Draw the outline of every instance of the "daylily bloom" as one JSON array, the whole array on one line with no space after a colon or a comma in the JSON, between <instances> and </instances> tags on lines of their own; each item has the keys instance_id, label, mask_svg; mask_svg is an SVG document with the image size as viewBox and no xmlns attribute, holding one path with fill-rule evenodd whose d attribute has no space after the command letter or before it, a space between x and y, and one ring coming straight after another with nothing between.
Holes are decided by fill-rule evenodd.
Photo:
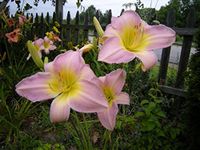
<instances>
[{"instance_id":1,"label":"daylily bloom","mask_svg":"<svg viewBox=\"0 0 200 150\"><path fill-rule=\"evenodd\" d=\"M48 54L49 54L50 49L51 50L55 50L57 48L55 47L57 46L53 45L53 41L52 41L47 37L45 35L43 45L41 47L42 51L43 49L45 53Z\"/></svg>"},{"instance_id":2,"label":"daylily bloom","mask_svg":"<svg viewBox=\"0 0 200 150\"><path fill-rule=\"evenodd\" d=\"M109 106L102 111L101 112L97 112L98 117L102 125L109 130L113 130L115 126L117 113L118 113L118 105L116 104L122 104L129 105L129 100L130 102L129 96L127 93L123 92L121 92L123 87L125 83L126 74L124 70L120 69L119 69L110 73L105 76L101 77L99 77L98 83L101 88L103 93L104 93L104 98L103 96L102 101L106 101L108 105Z\"/></svg>"},{"instance_id":3,"label":"daylily bloom","mask_svg":"<svg viewBox=\"0 0 200 150\"><path fill-rule=\"evenodd\" d=\"M16 92L20 95L28 99L33 102L46 100L48 99L55 98L51 104L50 113L50 120L53 122L58 122L66 120L69 118L70 108L74 109L75 111L89 113L102 111L103 109L108 107L106 101L102 101L100 97L103 97L102 93L100 89L92 80L96 77L90 67L86 64L81 56L80 52L70 50L66 52L57 56L54 60L55 61L45 64L45 72L39 72L31 76L26 78L19 82L16 86Z\"/></svg>"},{"instance_id":4,"label":"daylily bloom","mask_svg":"<svg viewBox=\"0 0 200 150\"><path fill-rule=\"evenodd\" d=\"M12 27L15 23L14 19L10 18L6 20L9 27Z\"/></svg>"},{"instance_id":5,"label":"daylily bloom","mask_svg":"<svg viewBox=\"0 0 200 150\"><path fill-rule=\"evenodd\" d=\"M105 41L103 45L100 50L98 58L99 61L103 61L109 63L125 63L129 62L135 58L135 57L142 61L142 67L143 71L145 71L153 66L157 62L157 58L152 50L167 47L174 43L175 39L175 31L169 28L164 25L154 25L150 26L142 20L136 12L132 11L126 11L119 17L112 17L111 23L106 28L103 38Z\"/></svg>"},{"instance_id":6,"label":"daylily bloom","mask_svg":"<svg viewBox=\"0 0 200 150\"><path fill-rule=\"evenodd\" d=\"M19 25L22 26L27 20L25 16L21 15L18 17L19 21Z\"/></svg>"},{"instance_id":7,"label":"daylily bloom","mask_svg":"<svg viewBox=\"0 0 200 150\"><path fill-rule=\"evenodd\" d=\"M58 35L57 35L51 31L52 32L47 32L46 35L49 39L55 42L55 41L59 41L60 43L61 40Z\"/></svg>"},{"instance_id":8,"label":"daylily bloom","mask_svg":"<svg viewBox=\"0 0 200 150\"><path fill-rule=\"evenodd\" d=\"M16 43L19 41L20 33L20 29L18 28L13 31L9 33L7 33L4 35L8 38L8 42L11 43L13 42Z\"/></svg>"}]
</instances>

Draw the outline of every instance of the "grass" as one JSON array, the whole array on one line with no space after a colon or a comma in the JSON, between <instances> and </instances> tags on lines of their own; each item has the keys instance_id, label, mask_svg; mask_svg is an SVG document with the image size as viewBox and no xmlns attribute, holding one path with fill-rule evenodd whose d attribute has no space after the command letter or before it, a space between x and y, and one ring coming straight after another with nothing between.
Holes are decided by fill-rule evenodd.
<instances>
[{"instance_id":1,"label":"grass","mask_svg":"<svg viewBox=\"0 0 200 150\"><path fill-rule=\"evenodd\" d=\"M166 81L166 85L170 86L174 86L176 80L177 68L176 66L168 66ZM158 80L159 68L161 66L157 65L153 67L150 71L149 75L149 79L153 81L157 81Z\"/></svg>"}]
</instances>

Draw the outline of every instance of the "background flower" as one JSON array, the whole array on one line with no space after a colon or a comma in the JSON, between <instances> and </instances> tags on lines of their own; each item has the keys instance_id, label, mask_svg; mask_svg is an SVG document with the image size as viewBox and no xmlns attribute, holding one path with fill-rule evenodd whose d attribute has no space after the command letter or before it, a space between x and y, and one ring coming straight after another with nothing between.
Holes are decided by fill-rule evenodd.
<instances>
[{"instance_id":1,"label":"background flower","mask_svg":"<svg viewBox=\"0 0 200 150\"><path fill-rule=\"evenodd\" d=\"M18 28L13 31L9 33L7 33L4 35L8 38L8 42L11 43L17 43L19 41L20 37L20 29Z\"/></svg>"}]
</instances>

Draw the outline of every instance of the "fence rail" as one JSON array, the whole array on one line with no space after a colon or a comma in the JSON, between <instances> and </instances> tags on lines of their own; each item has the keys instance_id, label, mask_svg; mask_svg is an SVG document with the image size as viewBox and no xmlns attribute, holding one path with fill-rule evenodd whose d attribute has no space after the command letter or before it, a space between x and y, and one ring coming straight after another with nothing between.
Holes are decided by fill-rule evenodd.
<instances>
[{"instance_id":1,"label":"fence rail","mask_svg":"<svg viewBox=\"0 0 200 150\"><path fill-rule=\"evenodd\" d=\"M185 97L185 91L183 90L184 86L184 74L187 68L190 52L194 34L196 33L196 29L194 28L195 24L195 11L194 9L190 9L190 11L187 17L187 22L184 28L181 28L175 27L175 10L170 10L168 13L166 20L166 25L174 29L177 35L183 36L183 42L182 46L180 59L178 67L178 71L176 77L176 81L174 85L175 86L170 87L166 86L167 74L169 59L171 48L171 46L163 49L160 63L160 67L158 77L158 82L162 91L171 94ZM78 10L76 14L75 20L73 20L74 24L70 23L72 22L71 16L69 11L67 14L67 16L66 20L58 20L55 13L53 14L53 18L51 19L48 12L45 18L43 14L39 17L37 13L34 20L32 13L31 16L31 20L33 23L33 28L31 34L32 38L36 33L37 36L41 36L41 37L45 35L45 32L49 31L53 23L53 22L58 21L61 25L60 32L61 30L61 37L63 37L67 42L71 41L75 44L77 44L83 40L88 40L89 31L92 31L95 35L97 34L95 29L93 25L89 24L89 16L87 12L85 15L83 24L80 23L80 19L79 18L80 16ZM111 23L111 19L112 13L110 9L108 16L108 20L107 24ZM96 17L99 18L99 13L98 10L96 13ZM83 32L83 36L81 37L79 32ZM26 18L29 18L28 14ZM102 27L105 28L105 26ZM122 12L124 11L123 9Z\"/></svg>"}]
</instances>

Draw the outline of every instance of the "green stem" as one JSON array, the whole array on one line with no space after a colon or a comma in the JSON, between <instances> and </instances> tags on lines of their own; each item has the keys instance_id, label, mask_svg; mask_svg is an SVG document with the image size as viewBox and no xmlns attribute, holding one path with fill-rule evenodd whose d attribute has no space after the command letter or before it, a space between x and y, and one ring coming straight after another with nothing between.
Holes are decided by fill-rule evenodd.
<instances>
[{"instance_id":1,"label":"green stem","mask_svg":"<svg viewBox=\"0 0 200 150\"><path fill-rule=\"evenodd\" d=\"M107 144L109 140L111 143L111 133L113 133L107 130L105 130L104 134L103 138L104 137L103 139L104 143L103 150L107 150L108 149L107 145L109 144Z\"/></svg>"},{"instance_id":2,"label":"green stem","mask_svg":"<svg viewBox=\"0 0 200 150\"><path fill-rule=\"evenodd\" d=\"M12 67L13 67L10 55L8 50L8 46L6 41L5 40L4 38L4 42L5 46L8 59L11 66Z\"/></svg>"}]
</instances>

